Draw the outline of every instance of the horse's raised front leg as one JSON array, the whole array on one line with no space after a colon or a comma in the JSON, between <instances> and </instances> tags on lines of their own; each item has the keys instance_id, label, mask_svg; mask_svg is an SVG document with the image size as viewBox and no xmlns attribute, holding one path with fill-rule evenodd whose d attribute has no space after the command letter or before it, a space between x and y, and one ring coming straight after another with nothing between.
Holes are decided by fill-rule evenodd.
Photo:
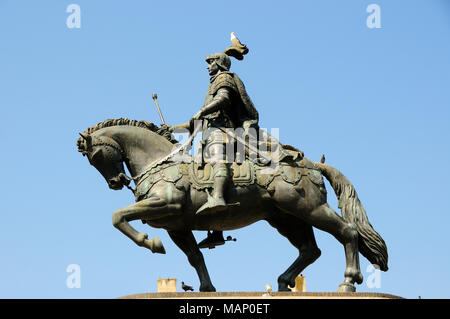
<instances>
[{"instance_id":1,"label":"horse's raised front leg","mask_svg":"<svg viewBox=\"0 0 450 319\"><path fill-rule=\"evenodd\" d=\"M215 292L216 290L211 281L204 260L203 256L198 247L196 240L191 231L168 231L169 235L176 245L187 255L189 263L194 267L198 275L200 282L200 286L199 291L204 292Z\"/></svg>"},{"instance_id":2,"label":"horse's raised front leg","mask_svg":"<svg viewBox=\"0 0 450 319\"><path fill-rule=\"evenodd\" d=\"M321 252L316 243L313 231L312 226L307 224L302 220L294 216L279 212L278 214L274 215L267 220L271 226L275 227L281 235L285 236L299 251L299 255L291 266L282 274L278 277L278 291L291 291L288 286L295 287L295 278L307 267L320 257Z\"/></svg>"},{"instance_id":3,"label":"horse's raised front leg","mask_svg":"<svg viewBox=\"0 0 450 319\"><path fill-rule=\"evenodd\" d=\"M148 239L148 235L137 231L129 224L129 221L144 219L154 219L178 212L181 208L181 204L167 204L163 199L152 197L120 209L114 212L112 216L112 222L115 227L132 240L139 246L150 249L154 253L158 253L165 254L165 250L159 238Z\"/></svg>"}]
</instances>

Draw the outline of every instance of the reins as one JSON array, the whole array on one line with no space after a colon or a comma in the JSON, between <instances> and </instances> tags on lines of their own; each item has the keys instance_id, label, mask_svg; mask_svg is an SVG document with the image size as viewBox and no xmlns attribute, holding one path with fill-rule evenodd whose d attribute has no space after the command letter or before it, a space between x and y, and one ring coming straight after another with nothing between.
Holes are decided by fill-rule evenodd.
<instances>
[{"instance_id":1,"label":"reins","mask_svg":"<svg viewBox=\"0 0 450 319\"><path fill-rule=\"evenodd\" d=\"M138 187L143 179L141 178L143 177L155 167L167 160L178 153L187 146L191 144L192 141L197 134L201 129L201 125L198 125L196 129L194 131L190 136L187 141L186 141L167 155L153 162L146 167L142 173L134 177L132 177L136 185L136 189Z\"/></svg>"}]
</instances>

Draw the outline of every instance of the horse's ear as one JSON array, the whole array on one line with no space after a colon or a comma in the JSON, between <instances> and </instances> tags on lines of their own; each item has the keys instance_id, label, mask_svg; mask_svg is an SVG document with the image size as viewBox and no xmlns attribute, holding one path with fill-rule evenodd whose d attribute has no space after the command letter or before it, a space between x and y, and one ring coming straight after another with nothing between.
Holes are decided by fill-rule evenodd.
<instances>
[{"instance_id":1,"label":"horse's ear","mask_svg":"<svg viewBox=\"0 0 450 319\"><path fill-rule=\"evenodd\" d=\"M92 138L89 134L83 133L79 133L79 134L86 142L87 147L89 148L92 142Z\"/></svg>"}]
</instances>

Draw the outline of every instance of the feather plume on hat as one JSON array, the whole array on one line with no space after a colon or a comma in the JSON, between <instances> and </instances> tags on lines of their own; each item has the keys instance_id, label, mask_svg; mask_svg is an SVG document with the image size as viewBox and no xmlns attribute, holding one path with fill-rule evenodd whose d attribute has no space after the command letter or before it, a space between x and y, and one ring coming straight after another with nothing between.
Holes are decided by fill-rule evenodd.
<instances>
[{"instance_id":1,"label":"feather plume on hat","mask_svg":"<svg viewBox=\"0 0 450 319\"><path fill-rule=\"evenodd\" d=\"M241 43L239 39L237 37L234 32L231 32L231 41L233 45L228 47L224 52L224 53L237 59L238 60L243 60L243 56L247 54L249 51L246 45Z\"/></svg>"}]
</instances>

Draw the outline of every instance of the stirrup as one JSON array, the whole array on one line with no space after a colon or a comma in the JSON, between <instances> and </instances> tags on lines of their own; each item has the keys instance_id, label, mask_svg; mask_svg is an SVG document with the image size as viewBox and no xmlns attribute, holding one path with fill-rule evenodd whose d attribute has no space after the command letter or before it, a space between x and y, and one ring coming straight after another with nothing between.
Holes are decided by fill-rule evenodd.
<instances>
[{"instance_id":1,"label":"stirrup","mask_svg":"<svg viewBox=\"0 0 450 319\"><path fill-rule=\"evenodd\" d=\"M208 233L207 237L198 244L199 249L200 248L207 248L212 249L216 247L217 246L225 244L225 241L223 237L223 233L220 231L213 231L212 234L209 230Z\"/></svg>"},{"instance_id":2,"label":"stirrup","mask_svg":"<svg viewBox=\"0 0 450 319\"><path fill-rule=\"evenodd\" d=\"M219 212L225 210L227 206L225 201L223 198L217 199L212 196L208 190L206 190L207 196L207 202L202 205L196 212L196 214L208 213Z\"/></svg>"},{"instance_id":3,"label":"stirrup","mask_svg":"<svg viewBox=\"0 0 450 319\"><path fill-rule=\"evenodd\" d=\"M226 210L227 206L227 204L223 201L217 202L213 197L211 201L208 197L208 201L199 208L196 212L196 214L201 214L206 213L204 214L211 213L220 212Z\"/></svg>"},{"instance_id":4,"label":"stirrup","mask_svg":"<svg viewBox=\"0 0 450 319\"><path fill-rule=\"evenodd\" d=\"M203 205L196 211L196 215L199 214L203 215L214 213L222 212L229 209L229 208L237 206L240 206L240 202L237 202L226 204L214 202L212 203L209 201Z\"/></svg>"}]
</instances>

